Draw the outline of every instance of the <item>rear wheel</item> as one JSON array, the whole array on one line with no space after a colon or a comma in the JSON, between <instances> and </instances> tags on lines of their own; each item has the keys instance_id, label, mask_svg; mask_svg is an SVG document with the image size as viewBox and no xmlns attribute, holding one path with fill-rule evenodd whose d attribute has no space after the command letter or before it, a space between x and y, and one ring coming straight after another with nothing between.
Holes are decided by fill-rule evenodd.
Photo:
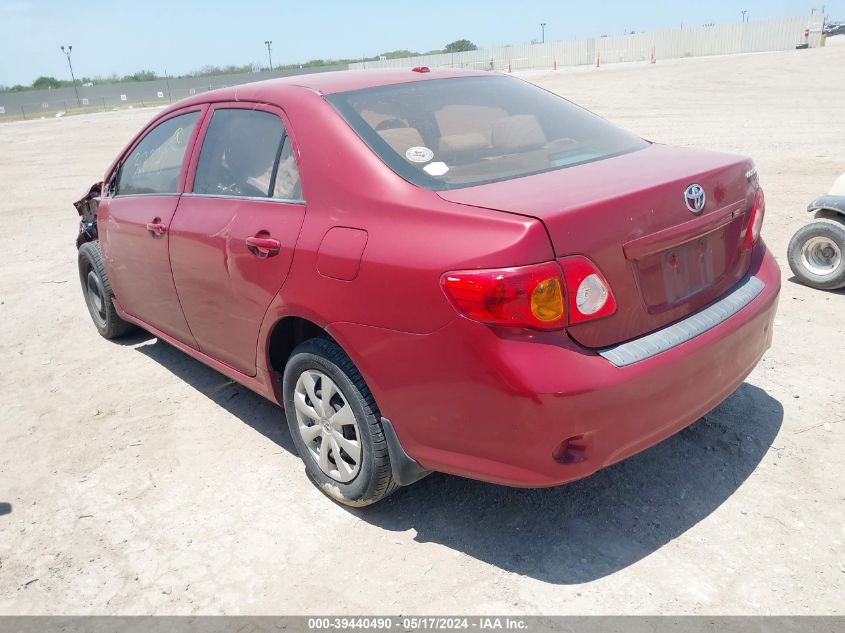
<instances>
[{"instance_id":1,"label":"rear wheel","mask_svg":"<svg viewBox=\"0 0 845 633\"><path fill-rule=\"evenodd\" d=\"M114 296L105 269L98 241L83 243L78 252L78 266L80 280L85 300L93 322L101 336L107 339L117 338L134 329L133 325L120 318L115 309L113 303Z\"/></svg>"},{"instance_id":2,"label":"rear wheel","mask_svg":"<svg viewBox=\"0 0 845 633\"><path fill-rule=\"evenodd\" d=\"M339 346L329 339L311 339L299 345L288 360L284 373L283 390L285 413L292 438L310 479L325 494L334 500L349 506L365 506L377 502L392 493L398 486L393 480L389 454L378 408L359 371Z\"/></svg>"},{"instance_id":3,"label":"rear wheel","mask_svg":"<svg viewBox=\"0 0 845 633\"><path fill-rule=\"evenodd\" d=\"M791 270L804 284L819 289L830 290L845 286L845 225L837 219L819 219L799 229L792 238L788 247L788 259Z\"/></svg>"}]
</instances>

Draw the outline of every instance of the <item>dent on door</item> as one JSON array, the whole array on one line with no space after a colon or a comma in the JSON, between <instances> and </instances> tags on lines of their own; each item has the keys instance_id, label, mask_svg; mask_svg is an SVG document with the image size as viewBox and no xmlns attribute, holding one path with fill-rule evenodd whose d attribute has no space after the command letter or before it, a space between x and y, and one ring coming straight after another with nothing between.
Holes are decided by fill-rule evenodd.
<instances>
[{"instance_id":1,"label":"dent on door","mask_svg":"<svg viewBox=\"0 0 845 633\"><path fill-rule=\"evenodd\" d=\"M183 196L169 230L171 266L180 301L192 332L202 351L244 373L254 375L258 331L267 308L287 278L305 213L304 205L257 200Z\"/></svg>"}]
</instances>

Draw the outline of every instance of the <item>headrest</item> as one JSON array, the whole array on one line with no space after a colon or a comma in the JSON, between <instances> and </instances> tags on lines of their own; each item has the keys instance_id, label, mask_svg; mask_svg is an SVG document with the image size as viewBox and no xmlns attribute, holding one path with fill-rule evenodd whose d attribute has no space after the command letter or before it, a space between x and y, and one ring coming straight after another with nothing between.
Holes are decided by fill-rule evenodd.
<instances>
[{"instance_id":1,"label":"headrest","mask_svg":"<svg viewBox=\"0 0 845 633\"><path fill-rule=\"evenodd\" d=\"M440 151L445 153L477 150L489 147L488 139L482 134L478 132L468 132L443 136L440 138L439 145Z\"/></svg>"},{"instance_id":2,"label":"headrest","mask_svg":"<svg viewBox=\"0 0 845 633\"><path fill-rule=\"evenodd\" d=\"M510 116L499 120L494 124L492 132L492 144L495 149L507 152L515 152L520 150L535 149L545 144L547 140L543 131L535 115L526 114Z\"/></svg>"},{"instance_id":3,"label":"headrest","mask_svg":"<svg viewBox=\"0 0 845 633\"><path fill-rule=\"evenodd\" d=\"M399 154L404 157L406 151L410 148L425 145L419 132L416 128L406 127L401 128L395 128L378 131L379 136L395 151Z\"/></svg>"}]
</instances>

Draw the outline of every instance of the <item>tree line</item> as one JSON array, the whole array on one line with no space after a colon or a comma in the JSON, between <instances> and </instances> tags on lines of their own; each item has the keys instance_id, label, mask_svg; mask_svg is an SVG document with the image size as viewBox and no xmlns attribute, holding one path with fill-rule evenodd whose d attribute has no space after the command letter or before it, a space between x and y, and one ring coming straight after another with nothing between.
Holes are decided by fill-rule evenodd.
<instances>
[{"instance_id":1,"label":"tree line","mask_svg":"<svg viewBox=\"0 0 845 633\"><path fill-rule=\"evenodd\" d=\"M436 54L477 50L477 46L468 39L460 39L448 44L443 48L421 53L409 50L394 50L370 57L342 59L314 59L304 63L274 65L273 70L288 70L372 61ZM151 70L142 70L131 74L120 76L116 74L88 77L84 76L78 79L76 84L87 85L151 81L166 78ZM197 77L258 72L269 70L269 68L253 64L241 65L232 65L224 66L206 65L195 71L182 75L169 75L170 78ZM67 87L72 87L73 83L68 79L60 79L50 76L40 76L29 85L0 86L0 92L16 92Z\"/></svg>"}]
</instances>

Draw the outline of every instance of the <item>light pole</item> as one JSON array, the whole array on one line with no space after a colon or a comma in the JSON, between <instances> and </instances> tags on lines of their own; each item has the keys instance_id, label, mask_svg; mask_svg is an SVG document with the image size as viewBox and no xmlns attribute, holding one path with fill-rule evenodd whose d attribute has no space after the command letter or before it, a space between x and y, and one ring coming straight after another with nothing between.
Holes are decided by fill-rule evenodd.
<instances>
[{"instance_id":1,"label":"light pole","mask_svg":"<svg viewBox=\"0 0 845 633\"><path fill-rule=\"evenodd\" d=\"M743 10L741 11L742 17L742 21L744 24L747 20L746 21L746 16L748 12L747 10Z\"/></svg>"},{"instance_id":2,"label":"light pole","mask_svg":"<svg viewBox=\"0 0 845 633\"><path fill-rule=\"evenodd\" d=\"M541 28L541 43L545 43L545 29L546 23L542 23L540 24Z\"/></svg>"},{"instance_id":3,"label":"light pole","mask_svg":"<svg viewBox=\"0 0 845 633\"><path fill-rule=\"evenodd\" d=\"M71 60L71 54L72 48L71 44L66 47L63 45L60 47L62 52L66 55L68 62L72 79L72 83L75 93L78 105L81 106L81 102L75 82L75 77L73 71Z\"/></svg>"},{"instance_id":4,"label":"light pole","mask_svg":"<svg viewBox=\"0 0 845 633\"><path fill-rule=\"evenodd\" d=\"M264 42L266 46L268 51L269 65L269 70L272 71L273 69L272 61L271 48L273 42L269 40L267 40Z\"/></svg>"}]
</instances>

